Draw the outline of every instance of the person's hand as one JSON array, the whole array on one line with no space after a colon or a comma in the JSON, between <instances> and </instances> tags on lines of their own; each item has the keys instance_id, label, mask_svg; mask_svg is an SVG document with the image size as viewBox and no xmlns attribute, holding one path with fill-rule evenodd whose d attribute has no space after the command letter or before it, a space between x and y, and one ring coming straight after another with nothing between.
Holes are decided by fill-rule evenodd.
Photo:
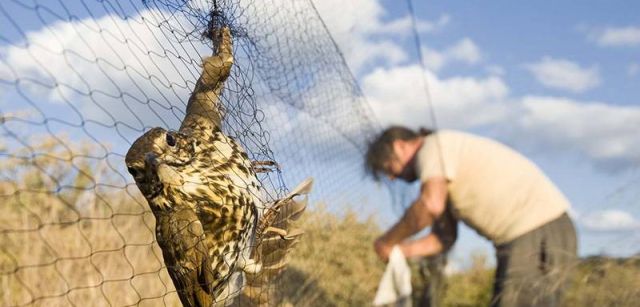
<instances>
[{"instance_id":1,"label":"person's hand","mask_svg":"<svg viewBox=\"0 0 640 307\"><path fill-rule=\"evenodd\" d=\"M380 237L374 241L374 249L378 256L382 261L387 262L391 252L393 246L388 244L384 239L383 237Z\"/></svg>"}]
</instances>

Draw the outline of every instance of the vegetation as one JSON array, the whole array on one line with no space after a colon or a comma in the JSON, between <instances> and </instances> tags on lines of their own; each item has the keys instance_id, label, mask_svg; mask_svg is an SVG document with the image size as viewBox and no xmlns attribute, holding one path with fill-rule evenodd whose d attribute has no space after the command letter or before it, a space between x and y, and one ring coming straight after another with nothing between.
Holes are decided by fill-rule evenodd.
<instances>
[{"instance_id":1,"label":"vegetation","mask_svg":"<svg viewBox=\"0 0 640 307\"><path fill-rule=\"evenodd\" d=\"M573 279L573 285L565 298L565 306L637 306L640 301L640 254L638 256L626 259L615 259L604 257L590 257L583 260L578 266L577 271Z\"/></svg>"},{"instance_id":2,"label":"vegetation","mask_svg":"<svg viewBox=\"0 0 640 307\"><path fill-rule=\"evenodd\" d=\"M28 140L23 148L16 144L10 153L4 148L0 168L0 201L3 205L3 213L0 218L0 305L6 306L31 304L41 306L120 306L136 304L154 306L166 304L177 306L179 301L169 277L163 267L161 252L153 240L154 218L134 188L127 187L122 177L110 169L98 149L85 144L76 146L62 136Z\"/></svg>"},{"instance_id":3,"label":"vegetation","mask_svg":"<svg viewBox=\"0 0 640 307\"><path fill-rule=\"evenodd\" d=\"M472 263L470 269L452 275L447 278L447 286L445 291L444 302L444 306L488 306L491 300L493 287L494 275L494 269L487 267L486 260L486 256L482 254L476 254L472 255Z\"/></svg>"},{"instance_id":4,"label":"vegetation","mask_svg":"<svg viewBox=\"0 0 640 307\"><path fill-rule=\"evenodd\" d=\"M307 230L293 257L288 273L289 279L285 279L281 286L292 303L297 306L366 306L371 304L384 267L372 251L372 242L381 231L370 218L363 220L350 211L341 216L322 210L316 210L308 213L303 225ZM614 259L603 257L591 257L582 260L577 266L570 286L567 290L563 306L636 306L640 299L640 257L625 259ZM488 306L491 299L495 269L487 265L486 255L476 254L471 256L471 266L466 270L447 276L443 301L443 306ZM417 299L425 285L418 272L417 264L412 262L414 291Z\"/></svg>"},{"instance_id":5,"label":"vegetation","mask_svg":"<svg viewBox=\"0 0 640 307\"><path fill-rule=\"evenodd\" d=\"M307 212L300 224L305 231L304 236L292 255L290 265L281 282L281 288L284 292L284 300L296 306L366 306L371 304L380 278L384 270L384 265L373 252L372 247L373 240L379 235L380 231L372 219L362 219L355 212L348 210L341 216L331 213L321 208Z\"/></svg>"},{"instance_id":6,"label":"vegetation","mask_svg":"<svg viewBox=\"0 0 640 307\"><path fill-rule=\"evenodd\" d=\"M4 205L0 223L0 305L77 306L92 306L157 305L179 306L179 301L164 267L161 254L154 240L154 218L134 187L126 185L125 179L110 168L97 148L85 145L72 147L64 137L28 141L33 145L10 152L0 146L4 155L0 163L0 202ZM384 267L372 251L372 242L381 232L372 218L363 217L347 209L341 215L327 211L320 205L305 213L301 224L306 233L292 255L289 267L277 285L282 296L273 300L281 305L308 306L366 306L371 304ZM568 290L564 306L634 306L640 299L640 259L612 259L594 257L583 260L577 267L572 287ZM490 300L494 270L487 266L484 255L474 255L470 269L448 276L443 302L445 306L486 306ZM415 292L420 292L424 285L414 263Z\"/></svg>"}]
</instances>

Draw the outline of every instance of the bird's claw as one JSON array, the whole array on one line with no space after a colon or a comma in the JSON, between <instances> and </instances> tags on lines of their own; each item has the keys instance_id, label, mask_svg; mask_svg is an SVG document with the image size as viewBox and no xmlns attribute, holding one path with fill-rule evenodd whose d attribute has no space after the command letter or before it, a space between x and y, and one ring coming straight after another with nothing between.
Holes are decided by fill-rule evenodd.
<instances>
[{"instance_id":1,"label":"bird's claw","mask_svg":"<svg viewBox=\"0 0 640 307\"><path fill-rule=\"evenodd\" d=\"M269 172L280 169L280 166L274 161L252 161L251 164L252 167L255 173L264 173Z\"/></svg>"},{"instance_id":2,"label":"bird's claw","mask_svg":"<svg viewBox=\"0 0 640 307\"><path fill-rule=\"evenodd\" d=\"M246 259L243 258L239 259L239 265L243 272L247 273L248 274L255 274L259 273L262 269L262 264L258 262L257 262L253 259Z\"/></svg>"}]
</instances>

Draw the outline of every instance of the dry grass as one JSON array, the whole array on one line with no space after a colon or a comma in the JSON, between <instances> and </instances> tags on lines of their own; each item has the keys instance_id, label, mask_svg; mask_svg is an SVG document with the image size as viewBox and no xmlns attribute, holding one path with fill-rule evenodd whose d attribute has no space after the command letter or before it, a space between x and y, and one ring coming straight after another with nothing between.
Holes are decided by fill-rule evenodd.
<instances>
[{"instance_id":1,"label":"dry grass","mask_svg":"<svg viewBox=\"0 0 640 307\"><path fill-rule=\"evenodd\" d=\"M163 264L161 253L154 241L154 217L135 192L127 193L122 182L112 173L98 174L90 170L102 168L89 156L95 149L88 146L72 146L64 139L46 138L29 142L33 147L20 148L3 158L0 168L0 200L3 204L3 213L0 217L0 289L0 304L4 306L25 305L48 306L89 306L162 305L179 306L179 301Z\"/></svg>"},{"instance_id":2,"label":"dry grass","mask_svg":"<svg viewBox=\"0 0 640 307\"><path fill-rule=\"evenodd\" d=\"M342 217L321 208L307 212L300 225L305 229L305 234L294 252L288 269L281 283L281 288L284 293L285 301L289 302L296 306L369 306L373 300L378 283L384 270L384 265L372 251L372 241L381 233L373 219L362 220L357 213L347 209Z\"/></svg>"},{"instance_id":3,"label":"dry grass","mask_svg":"<svg viewBox=\"0 0 640 307\"><path fill-rule=\"evenodd\" d=\"M603 257L592 257L583 260L578 267L573 280L573 285L566 297L566 306L637 306L640 301L640 258L614 259Z\"/></svg>"},{"instance_id":4,"label":"dry grass","mask_svg":"<svg viewBox=\"0 0 640 307\"><path fill-rule=\"evenodd\" d=\"M170 280L163 267L160 251L153 242L153 236L146 225L153 224L152 217L146 214L101 220L87 220L67 226L53 225L43 227L36 231L3 234L2 243L3 258L0 267L0 287L5 290L0 297L1 305L21 305L30 304L48 306L60 305L97 306L120 306L137 304L155 306L165 303L178 306L178 302Z\"/></svg>"},{"instance_id":5,"label":"dry grass","mask_svg":"<svg viewBox=\"0 0 640 307\"><path fill-rule=\"evenodd\" d=\"M494 277L494 270L488 267L486 263L486 256L482 254L474 254L472 257L472 264L470 268L463 272L454 274L448 277L447 282L446 293L443 300L444 306L488 306L491 300Z\"/></svg>"},{"instance_id":6,"label":"dry grass","mask_svg":"<svg viewBox=\"0 0 640 307\"><path fill-rule=\"evenodd\" d=\"M180 306L179 301L163 263L161 253L154 240L154 218L134 187L126 188L123 178L99 164L101 159L86 158L97 149L87 146L70 146L68 140L44 139L28 143L38 145L6 154L0 162L0 202L4 205L0 223L0 305L7 306L33 305L38 306ZM277 285L282 295L273 302L298 306L366 306L371 304L384 267L372 251L372 242L381 232L372 219L364 219L348 209L341 216L320 208L306 212L301 224L306 233L292 255L290 266ZM635 306L640 299L640 259L620 260L593 258L582 262L576 272L573 286L567 293L565 306ZM445 306L486 306L490 298L493 279L493 269L486 267L482 257L477 255L470 270L449 276L444 299Z\"/></svg>"}]
</instances>

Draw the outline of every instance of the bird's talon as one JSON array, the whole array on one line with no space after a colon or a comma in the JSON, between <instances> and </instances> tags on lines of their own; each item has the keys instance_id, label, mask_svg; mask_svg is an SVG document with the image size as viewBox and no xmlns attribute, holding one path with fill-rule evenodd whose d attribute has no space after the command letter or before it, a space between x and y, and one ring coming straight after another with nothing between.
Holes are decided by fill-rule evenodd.
<instances>
[{"instance_id":1,"label":"bird's talon","mask_svg":"<svg viewBox=\"0 0 640 307\"><path fill-rule=\"evenodd\" d=\"M252 161L251 164L252 167L255 173L262 173L269 172L280 169L280 166L274 161L270 161L266 160L268 161Z\"/></svg>"}]
</instances>

